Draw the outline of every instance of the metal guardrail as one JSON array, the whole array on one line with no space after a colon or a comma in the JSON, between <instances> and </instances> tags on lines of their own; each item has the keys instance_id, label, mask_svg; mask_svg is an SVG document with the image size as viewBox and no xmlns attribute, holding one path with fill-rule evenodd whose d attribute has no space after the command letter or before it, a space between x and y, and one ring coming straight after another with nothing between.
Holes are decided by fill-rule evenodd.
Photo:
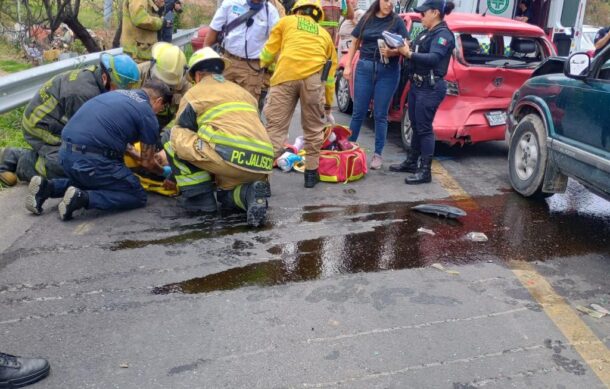
<instances>
[{"instance_id":1,"label":"metal guardrail","mask_svg":"<svg viewBox=\"0 0 610 389\"><path fill-rule=\"evenodd\" d=\"M93 53L56 62L0 77L0 115L25 104L31 99L44 83L54 76L61 73L77 68L97 64L99 60L100 53ZM182 30L173 35L172 40L175 45L182 47L189 43L193 34L198 28ZM106 51L114 55L122 53L122 48L119 48Z\"/></svg>"}]
</instances>

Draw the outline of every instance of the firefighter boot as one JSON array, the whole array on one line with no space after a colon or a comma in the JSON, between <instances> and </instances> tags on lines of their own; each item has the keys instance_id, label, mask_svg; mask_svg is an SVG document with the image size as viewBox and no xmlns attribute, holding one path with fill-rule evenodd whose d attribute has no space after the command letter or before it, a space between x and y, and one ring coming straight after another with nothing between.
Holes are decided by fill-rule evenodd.
<instances>
[{"instance_id":1,"label":"firefighter boot","mask_svg":"<svg viewBox=\"0 0 610 389\"><path fill-rule=\"evenodd\" d=\"M411 150L407 152L407 158L402 163L398 164L393 164L389 166L389 170L393 172L399 172L416 173L419 163L420 153L416 151Z\"/></svg>"},{"instance_id":2,"label":"firefighter boot","mask_svg":"<svg viewBox=\"0 0 610 389\"><path fill-rule=\"evenodd\" d=\"M50 370L50 366L47 360L40 358L24 358L3 353L0 353L0 388L20 388L32 384L41 380L47 376Z\"/></svg>"},{"instance_id":3,"label":"firefighter boot","mask_svg":"<svg viewBox=\"0 0 610 389\"><path fill-rule=\"evenodd\" d=\"M426 183L431 183L431 171L432 157L421 157L421 164L415 173L405 178L405 183L411 185Z\"/></svg>"},{"instance_id":4,"label":"firefighter boot","mask_svg":"<svg viewBox=\"0 0 610 389\"><path fill-rule=\"evenodd\" d=\"M34 176L30 181L28 188L29 192L25 199L25 207L31 212L37 215L41 214L43 210L42 207L44 203L52 194L52 184L47 179L40 176Z\"/></svg>"},{"instance_id":5,"label":"firefighter boot","mask_svg":"<svg viewBox=\"0 0 610 389\"><path fill-rule=\"evenodd\" d=\"M10 148L0 148L0 182L8 186L13 186L18 182L17 176L15 173L17 165L19 159L19 155L16 149Z\"/></svg>"},{"instance_id":6,"label":"firefighter boot","mask_svg":"<svg viewBox=\"0 0 610 389\"><path fill-rule=\"evenodd\" d=\"M72 186L70 186L67 190L62 200L58 206L59 215L61 220L66 221L72 219L73 215L73 212L79 209L86 208L89 204L89 198L87 192Z\"/></svg>"},{"instance_id":7,"label":"firefighter boot","mask_svg":"<svg viewBox=\"0 0 610 389\"><path fill-rule=\"evenodd\" d=\"M247 222L249 226L256 227L260 226L265 222L267 207L268 207L266 198L267 187L267 183L260 181L256 181L252 183L240 185L229 191L219 191L218 197L222 205L223 212L236 207L247 212Z\"/></svg>"},{"instance_id":8,"label":"firefighter boot","mask_svg":"<svg viewBox=\"0 0 610 389\"><path fill-rule=\"evenodd\" d=\"M317 169L313 169L315 170L305 170L304 177L304 187L307 188L313 188L320 180L319 174Z\"/></svg>"},{"instance_id":9,"label":"firefighter boot","mask_svg":"<svg viewBox=\"0 0 610 389\"><path fill-rule=\"evenodd\" d=\"M213 193L203 193L190 197L180 196L179 201L179 205L187 211L191 212L204 213L217 213L217 203Z\"/></svg>"}]
</instances>

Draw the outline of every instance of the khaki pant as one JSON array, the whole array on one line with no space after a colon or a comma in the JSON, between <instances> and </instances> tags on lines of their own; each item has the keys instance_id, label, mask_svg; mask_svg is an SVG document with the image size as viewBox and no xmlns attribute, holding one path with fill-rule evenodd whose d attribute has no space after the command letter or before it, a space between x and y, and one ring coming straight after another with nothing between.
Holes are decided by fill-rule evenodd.
<instances>
[{"instance_id":1,"label":"khaki pant","mask_svg":"<svg viewBox=\"0 0 610 389\"><path fill-rule=\"evenodd\" d=\"M260 73L259 59L249 61L232 55L226 52L224 56L230 60L232 64L222 73L227 80L234 82L252 94L258 102L260 97L263 84L263 76L261 71Z\"/></svg>"},{"instance_id":2,"label":"khaki pant","mask_svg":"<svg viewBox=\"0 0 610 389\"><path fill-rule=\"evenodd\" d=\"M319 162L320 149L323 142L325 125L323 104L325 90L320 73L316 73L303 80L289 81L271 87L267 98L267 102L264 108L264 114L267 120L267 130L274 149L275 159L283 153L289 130L291 119L297 103L300 99L301 111L301 123L303 128L304 146L306 153L306 169L311 170L318 168Z\"/></svg>"},{"instance_id":3,"label":"khaki pant","mask_svg":"<svg viewBox=\"0 0 610 389\"><path fill-rule=\"evenodd\" d=\"M219 156L210 144L200 139L194 131L176 127L171 130L171 144L179 159L186 161L197 167L214 175L217 187L223 190L230 190L241 184L251 183L255 181L268 181L268 175L266 174L249 172L238 168L228 163Z\"/></svg>"}]
</instances>

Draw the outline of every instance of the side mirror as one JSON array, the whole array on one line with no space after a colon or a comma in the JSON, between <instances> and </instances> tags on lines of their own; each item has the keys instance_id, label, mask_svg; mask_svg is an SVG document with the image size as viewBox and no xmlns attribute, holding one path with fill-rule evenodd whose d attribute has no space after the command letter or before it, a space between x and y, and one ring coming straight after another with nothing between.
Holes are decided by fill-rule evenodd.
<instances>
[{"instance_id":1,"label":"side mirror","mask_svg":"<svg viewBox=\"0 0 610 389\"><path fill-rule=\"evenodd\" d=\"M591 62L590 58L587 53L580 52L571 55L565 63L564 68L564 74L568 77L576 79L586 79L589 73Z\"/></svg>"}]
</instances>

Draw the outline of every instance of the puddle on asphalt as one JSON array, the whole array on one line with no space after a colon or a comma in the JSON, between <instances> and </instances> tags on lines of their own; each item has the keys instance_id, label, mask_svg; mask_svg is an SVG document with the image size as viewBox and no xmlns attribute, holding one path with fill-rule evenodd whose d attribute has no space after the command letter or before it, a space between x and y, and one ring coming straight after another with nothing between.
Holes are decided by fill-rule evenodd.
<instances>
[{"instance_id":1,"label":"puddle on asphalt","mask_svg":"<svg viewBox=\"0 0 610 389\"><path fill-rule=\"evenodd\" d=\"M424 267L436 262L460 264L499 258L506 261L511 260L542 261L556 257L610 253L610 204L585 190L576 188L564 195L556 195L545 201L528 200L512 192L490 197L475 198L474 202L437 201L464 208L469 214L457 220L439 218L410 211L411 207L421 203L394 203L353 206L316 206L304 207L301 221L315 223L342 220L354 222L374 220L383 223L368 231L336 236L328 236L272 246L267 250L273 259L230 269L198 278L154 288L154 294L181 293L203 293L252 286L269 286L325 278L340 274ZM465 235L472 231L483 232L489 237L489 242L480 243L466 240ZM431 230L437 235L432 236L416 231L420 226Z\"/></svg>"}]
</instances>

